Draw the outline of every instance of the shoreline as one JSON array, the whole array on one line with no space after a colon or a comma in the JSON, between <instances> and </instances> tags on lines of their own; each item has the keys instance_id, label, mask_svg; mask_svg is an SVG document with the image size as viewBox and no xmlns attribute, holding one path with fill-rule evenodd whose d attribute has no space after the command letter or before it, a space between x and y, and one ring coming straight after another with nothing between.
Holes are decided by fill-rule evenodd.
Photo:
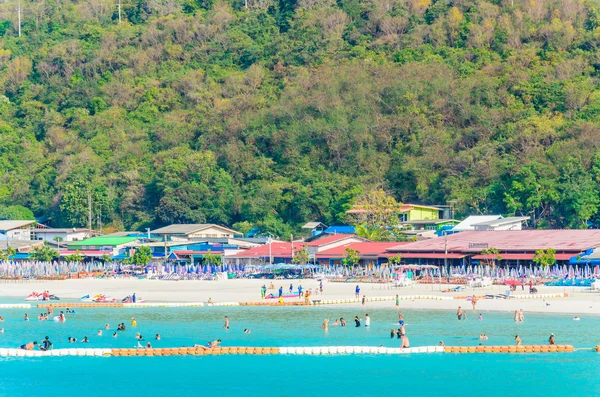
<instances>
[{"instance_id":1,"label":"shoreline","mask_svg":"<svg viewBox=\"0 0 600 397\"><path fill-rule=\"evenodd\" d=\"M304 291L313 290L310 300L346 300L355 298L354 290L356 283L334 283L324 282L324 294L314 294L320 284L314 279L274 280L239 279L216 281L185 281L125 279L116 279L80 279L41 281L35 280L16 283L0 283L0 303L3 299L25 303L29 303L35 306L39 303L52 303L53 301L33 301L27 302L23 299L33 291L47 290L65 300L76 302L83 296L101 294L115 298L120 302L122 298L135 292L139 300L143 299L150 303L175 303L198 302L239 302L243 303L264 302L260 297L260 289L263 284L268 286L272 283L276 289L267 291L275 293L279 287L283 287L285 294L289 289L289 283L293 284L294 292L301 284ZM543 287L538 287L539 295L548 294L567 293L569 297L559 298L496 299L478 299L477 312L508 312L521 309L530 313L553 314L592 315L600 316L600 294L580 287ZM449 298L462 297L473 295L482 296L488 294L498 295L506 291L506 286L493 286L482 288L466 288L460 292L442 293L441 289L446 289L447 285L417 284L406 287L392 288L388 285L376 283L359 283L361 297L373 298L395 296L437 296ZM342 307L362 309L378 308L422 310L455 310L460 306L472 314L471 303L465 299L448 299L444 300L424 299L401 299L399 308L395 307L395 300L367 302L364 308L360 303L344 303L313 305L324 307ZM284 302L298 302L304 299L286 298ZM512 295L529 295L517 289ZM274 299L270 301L273 307L280 307ZM264 305L252 305L259 308Z\"/></svg>"}]
</instances>

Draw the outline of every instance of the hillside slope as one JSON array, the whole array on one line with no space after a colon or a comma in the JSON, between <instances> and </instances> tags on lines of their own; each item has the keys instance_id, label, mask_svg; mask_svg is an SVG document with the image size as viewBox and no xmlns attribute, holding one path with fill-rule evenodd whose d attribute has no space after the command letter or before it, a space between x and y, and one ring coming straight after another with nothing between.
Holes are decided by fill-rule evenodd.
<instances>
[{"instance_id":1,"label":"hillside slope","mask_svg":"<svg viewBox=\"0 0 600 397\"><path fill-rule=\"evenodd\" d=\"M135 229L173 222L216 222L230 225L243 220L279 235L286 235L306 221L340 222L353 199L379 186L403 202L445 203L455 199L459 214L488 212L531 215L537 227L583 227L598 215L600 170L600 93L598 89L600 6L597 1L495 0L491 1L377 0L224 1L136 0L124 3L121 25L113 1L23 1L22 37L17 36L15 1L1 4L0 86L5 93L0 99L0 207L19 204L57 225L86 225L88 191L93 201L95 223L117 228Z\"/></svg>"}]
</instances>

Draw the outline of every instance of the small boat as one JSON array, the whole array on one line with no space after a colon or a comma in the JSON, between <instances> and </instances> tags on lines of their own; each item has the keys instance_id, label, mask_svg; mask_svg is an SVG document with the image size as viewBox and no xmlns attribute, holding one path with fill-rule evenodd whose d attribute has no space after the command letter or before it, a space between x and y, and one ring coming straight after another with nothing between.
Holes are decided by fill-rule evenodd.
<instances>
[{"instance_id":1,"label":"small boat","mask_svg":"<svg viewBox=\"0 0 600 397\"><path fill-rule=\"evenodd\" d=\"M42 300L43 297L43 293L39 293L34 291L25 298L25 301L35 301Z\"/></svg>"},{"instance_id":2,"label":"small boat","mask_svg":"<svg viewBox=\"0 0 600 397\"><path fill-rule=\"evenodd\" d=\"M117 302L117 299L109 297L105 297L107 296L101 294L94 296L94 297L92 301L98 303L113 303Z\"/></svg>"},{"instance_id":3,"label":"small boat","mask_svg":"<svg viewBox=\"0 0 600 397\"><path fill-rule=\"evenodd\" d=\"M80 298L80 300L83 302L93 302L93 298L89 295L85 295Z\"/></svg>"},{"instance_id":4,"label":"small boat","mask_svg":"<svg viewBox=\"0 0 600 397\"><path fill-rule=\"evenodd\" d=\"M131 296L125 296L127 297L123 298L121 302L124 303L134 303L132 298ZM135 303L146 303L146 300L141 299L136 297L136 301Z\"/></svg>"}]
</instances>

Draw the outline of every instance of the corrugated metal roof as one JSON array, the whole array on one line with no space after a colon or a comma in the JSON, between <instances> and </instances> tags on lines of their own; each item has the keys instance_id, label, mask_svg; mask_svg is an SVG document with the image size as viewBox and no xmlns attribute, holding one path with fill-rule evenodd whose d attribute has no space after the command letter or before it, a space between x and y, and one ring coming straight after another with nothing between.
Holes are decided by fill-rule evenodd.
<instances>
[{"instance_id":1,"label":"corrugated metal roof","mask_svg":"<svg viewBox=\"0 0 600 397\"><path fill-rule=\"evenodd\" d=\"M70 242L66 243L68 247L91 246L115 246L129 243L138 240L137 238L133 237L111 237L99 236L80 241Z\"/></svg>"},{"instance_id":2,"label":"corrugated metal roof","mask_svg":"<svg viewBox=\"0 0 600 397\"><path fill-rule=\"evenodd\" d=\"M533 260L534 254L500 254L501 260ZM496 260L498 256L496 255L476 255L471 257L471 259L482 260L487 259ZM555 260L567 260L577 255L569 254L555 254Z\"/></svg>"},{"instance_id":3,"label":"corrugated metal roof","mask_svg":"<svg viewBox=\"0 0 600 397\"><path fill-rule=\"evenodd\" d=\"M0 220L0 231L6 231L15 229L34 224L37 221L33 220Z\"/></svg>"},{"instance_id":4,"label":"corrugated metal roof","mask_svg":"<svg viewBox=\"0 0 600 397\"><path fill-rule=\"evenodd\" d=\"M360 239L358 240L368 241L352 234L335 234L337 235L332 235L315 240L308 243L306 244L311 247L316 247L320 246L334 242L343 240L351 238Z\"/></svg>"},{"instance_id":5,"label":"corrugated metal roof","mask_svg":"<svg viewBox=\"0 0 600 397\"><path fill-rule=\"evenodd\" d=\"M468 231L428 240L424 240L401 246L390 248L390 251L403 252L444 252L447 244L447 252L458 252L479 253L485 247L497 249L502 252L510 251L523 253L528 252L535 252L535 250L553 248L559 253L582 252L588 249L600 246L600 230L515 230L513 231Z\"/></svg>"},{"instance_id":6,"label":"corrugated metal roof","mask_svg":"<svg viewBox=\"0 0 600 397\"><path fill-rule=\"evenodd\" d=\"M456 231L470 231L474 230L474 224L479 224L483 222L491 221L500 219L503 217L500 215L473 215L468 217L457 225L451 230Z\"/></svg>"},{"instance_id":7,"label":"corrugated metal roof","mask_svg":"<svg viewBox=\"0 0 600 397\"><path fill-rule=\"evenodd\" d=\"M272 242L272 243L249 249L232 255L226 256L228 258L259 258L263 257L266 258L270 256L275 257L292 258L292 244L289 242ZM302 242L294 242L294 252L297 252L305 247L306 244Z\"/></svg>"},{"instance_id":8,"label":"corrugated metal roof","mask_svg":"<svg viewBox=\"0 0 600 397\"><path fill-rule=\"evenodd\" d=\"M343 257L346 253L347 248L359 251L361 256L378 256L386 252L387 249L403 243L395 242L350 242L352 243L347 243L340 246L321 251L316 254L316 258L336 258Z\"/></svg>"},{"instance_id":9,"label":"corrugated metal roof","mask_svg":"<svg viewBox=\"0 0 600 397\"><path fill-rule=\"evenodd\" d=\"M220 225L214 224L174 224L157 229L151 231L152 234L183 234L185 235L204 230L213 227L218 228L231 233L241 235L242 233L236 231Z\"/></svg>"},{"instance_id":10,"label":"corrugated metal roof","mask_svg":"<svg viewBox=\"0 0 600 397\"><path fill-rule=\"evenodd\" d=\"M524 217L509 217L493 220L475 223L471 225L474 226L490 226L495 227L507 224L523 222L528 220L530 219L529 215Z\"/></svg>"}]
</instances>

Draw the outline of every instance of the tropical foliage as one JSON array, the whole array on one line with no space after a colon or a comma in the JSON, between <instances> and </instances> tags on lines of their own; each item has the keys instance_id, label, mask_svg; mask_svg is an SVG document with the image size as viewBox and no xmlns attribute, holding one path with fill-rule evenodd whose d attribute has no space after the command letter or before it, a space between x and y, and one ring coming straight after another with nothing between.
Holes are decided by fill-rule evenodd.
<instances>
[{"instance_id":1,"label":"tropical foliage","mask_svg":"<svg viewBox=\"0 0 600 397\"><path fill-rule=\"evenodd\" d=\"M276 236L288 236L309 220L340 223L357 198L382 189L399 202L445 203L453 199L457 215L494 213L530 215L534 227L586 227L600 218L600 91L597 87L600 8L593 0L340 0L260 0L147 0L123 1L122 21L119 25L114 0L21 0L23 11L19 38L15 0L0 3L0 217L47 217L52 226L86 226L91 201L93 226L133 230L173 222L248 223Z\"/></svg>"}]
</instances>

